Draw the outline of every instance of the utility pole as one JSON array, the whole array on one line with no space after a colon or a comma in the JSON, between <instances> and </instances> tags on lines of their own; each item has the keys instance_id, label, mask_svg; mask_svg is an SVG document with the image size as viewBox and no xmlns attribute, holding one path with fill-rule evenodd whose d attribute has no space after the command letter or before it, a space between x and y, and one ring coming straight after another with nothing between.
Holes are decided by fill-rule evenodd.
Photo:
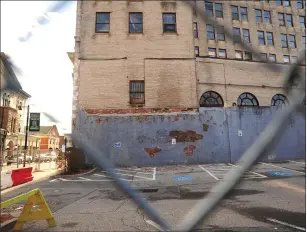
<instances>
[{"instance_id":1,"label":"utility pole","mask_svg":"<svg viewBox=\"0 0 307 232\"><path fill-rule=\"evenodd\" d=\"M30 105L28 105L27 108L27 114L26 125L26 129L25 142L24 151L25 149L24 154L23 167L27 166L25 165L26 163L26 157L28 137L28 133L29 127L28 128L29 121Z\"/></svg>"}]
</instances>

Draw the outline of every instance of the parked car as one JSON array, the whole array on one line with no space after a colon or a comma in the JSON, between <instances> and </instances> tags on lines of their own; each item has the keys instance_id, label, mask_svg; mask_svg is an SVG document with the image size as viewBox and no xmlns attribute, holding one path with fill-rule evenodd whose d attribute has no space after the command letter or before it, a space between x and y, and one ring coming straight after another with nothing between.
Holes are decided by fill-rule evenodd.
<instances>
[{"instance_id":1,"label":"parked car","mask_svg":"<svg viewBox=\"0 0 307 232\"><path fill-rule=\"evenodd\" d=\"M24 158L24 154L20 154L18 158L18 162L21 163L23 163ZM26 156L26 162L31 163L33 162L33 160L32 156Z\"/></svg>"},{"instance_id":2,"label":"parked car","mask_svg":"<svg viewBox=\"0 0 307 232\"><path fill-rule=\"evenodd\" d=\"M41 162L47 162L56 161L56 154L48 153L44 154L41 154L40 157Z\"/></svg>"},{"instance_id":3,"label":"parked car","mask_svg":"<svg viewBox=\"0 0 307 232\"><path fill-rule=\"evenodd\" d=\"M11 165L12 164L17 163L17 157L13 158L8 158L7 161L7 165Z\"/></svg>"}]
</instances>

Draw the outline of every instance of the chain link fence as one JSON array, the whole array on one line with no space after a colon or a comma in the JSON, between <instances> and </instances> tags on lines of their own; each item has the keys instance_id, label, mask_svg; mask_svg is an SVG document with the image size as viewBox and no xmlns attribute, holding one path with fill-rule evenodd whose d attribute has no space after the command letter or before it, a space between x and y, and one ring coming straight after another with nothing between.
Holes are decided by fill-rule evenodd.
<instances>
[{"instance_id":1,"label":"chain link fence","mask_svg":"<svg viewBox=\"0 0 307 232\"><path fill-rule=\"evenodd\" d=\"M176 228L171 228L167 221L152 208L135 190L130 187L128 183L122 180L116 175L110 162L104 155L100 155L98 160L94 154L101 153L98 149L95 149L90 140L83 138L81 139L74 131L72 136L75 144L86 154L88 155L115 180L115 184L117 185L133 199L137 205L143 209L153 221L157 223L163 231L190 231L194 228L215 209L228 192L232 190L240 181L240 177L248 170L257 159L263 155L267 155L276 144L285 130L287 125L286 121L290 118L293 113L299 112L305 114L305 108L303 102L305 96L306 84L305 73L300 72L299 67L305 60L306 49L303 49L298 56L297 62L293 65L289 65L288 72L284 72L285 80L283 86L290 102L284 109L281 114L277 115L265 129L258 138L241 157L239 161L240 169L235 168L229 171L224 180L217 183L206 197L198 202L184 217ZM244 50L252 53L254 57L260 59L260 52L256 50L249 44L245 42L240 38L234 37L230 28L224 27L226 37L230 40L236 41ZM196 1L182 1L201 17L207 23L217 26L223 26L213 18L205 15L203 10L196 6ZM272 62L263 63L263 69L269 69L282 73L279 67Z\"/></svg>"}]
</instances>

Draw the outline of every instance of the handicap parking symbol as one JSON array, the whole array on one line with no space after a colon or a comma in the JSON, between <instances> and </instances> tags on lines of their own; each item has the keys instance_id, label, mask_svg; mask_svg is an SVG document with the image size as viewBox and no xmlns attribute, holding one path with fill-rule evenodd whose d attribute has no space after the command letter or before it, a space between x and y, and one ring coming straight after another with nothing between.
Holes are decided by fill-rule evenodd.
<instances>
[{"instance_id":1,"label":"handicap parking symbol","mask_svg":"<svg viewBox=\"0 0 307 232\"><path fill-rule=\"evenodd\" d=\"M292 173L291 172L277 171L271 171L267 172L269 175L276 176L292 176Z\"/></svg>"}]
</instances>

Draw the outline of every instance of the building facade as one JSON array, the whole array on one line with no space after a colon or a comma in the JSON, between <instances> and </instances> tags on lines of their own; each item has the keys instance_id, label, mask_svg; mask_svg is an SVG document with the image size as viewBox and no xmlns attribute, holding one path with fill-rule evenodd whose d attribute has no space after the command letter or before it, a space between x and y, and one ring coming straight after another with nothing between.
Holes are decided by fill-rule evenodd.
<instances>
[{"instance_id":1,"label":"building facade","mask_svg":"<svg viewBox=\"0 0 307 232\"><path fill-rule=\"evenodd\" d=\"M284 79L283 73L297 57L299 49L305 45L305 0L287 1L283 0L259 1L193 1L192 7L182 1L140 1L128 0L126 1L78 1L74 55L68 54L74 63L74 72L73 121L77 110L84 109L91 113L110 113L144 111L163 108L188 110L209 106L228 107L239 105L269 106L288 103L282 87ZM227 29L259 51L262 59L258 59L242 49L237 42L226 38L224 29ZM203 14L213 16L223 27L204 22L201 18ZM274 72L264 67L263 63L268 60L278 63L279 71ZM201 8L202 12L195 11L195 6ZM301 70L306 71L303 64Z\"/></svg>"},{"instance_id":2,"label":"building facade","mask_svg":"<svg viewBox=\"0 0 307 232\"><path fill-rule=\"evenodd\" d=\"M42 153L46 153L52 150L53 151L55 151L59 149L60 147L60 138L56 125L52 125L54 126L40 126L40 131L38 132L30 132L31 135L34 135L40 138L40 152Z\"/></svg>"},{"instance_id":3,"label":"building facade","mask_svg":"<svg viewBox=\"0 0 307 232\"><path fill-rule=\"evenodd\" d=\"M0 148L2 161L8 153L15 154L23 152L25 144L25 117L27 109L27 101L31 96L23 90L18 80L10 62L9 59L5 53L1 52L1 77L0 84L1 88L0 101L0 126L1 130L0 139ZM40 142L38 137L33 136L29 136L27 144L30 154L32 154L32 151L37 150Z\"/></svg>"}]
</instances>

